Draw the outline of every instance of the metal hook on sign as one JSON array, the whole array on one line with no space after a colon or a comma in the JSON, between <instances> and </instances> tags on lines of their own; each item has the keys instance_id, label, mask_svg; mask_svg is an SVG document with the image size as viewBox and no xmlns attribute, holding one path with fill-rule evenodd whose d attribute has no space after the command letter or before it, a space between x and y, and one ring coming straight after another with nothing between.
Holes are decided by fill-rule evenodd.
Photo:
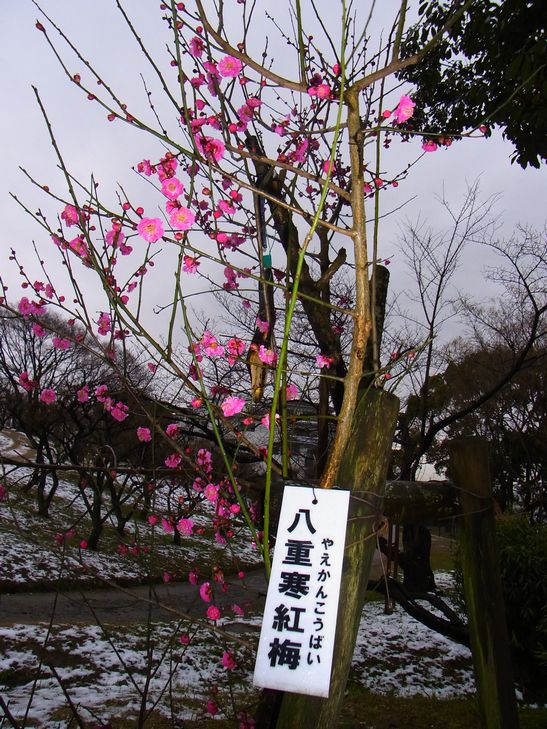
<instances>
[{"instance_id":1,"label":"metal hook on sign","mask_svg":"<svg viewBox=\"0 0 547 729\"><path fill-rule=\"evenodd\" d=\"M315 489L312 485L313 498L312 503L314 505L318 503L318 500L315 493Z\"/></svg>"}]
</instances>

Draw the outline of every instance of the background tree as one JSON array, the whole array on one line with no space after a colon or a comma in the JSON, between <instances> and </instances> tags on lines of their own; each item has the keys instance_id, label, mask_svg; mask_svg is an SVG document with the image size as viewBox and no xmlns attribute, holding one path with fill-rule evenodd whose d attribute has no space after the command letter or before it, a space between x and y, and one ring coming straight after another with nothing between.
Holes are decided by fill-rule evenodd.
<instances>
[{"instance_id":1,"label":"background tree","mask_svg":"<svg viewBox=\"0 0 547 729\"><path fill-rule=\"evenodd\" d=\"M446 430L446 439L467 435L479 435L485 437L491 445L491 462L490 467L495 496L502 511L518 508L526 513L532 522L545 520L546 498L545 474L547 466L547 418L545 392L545 366L547 355L544 348L534 347L522 368L512 379L510 383L479 408L453 424ZM443 393L444 407L462 408L479 393L490 389L510 361L513 354L500 343L499 349L470 349L461 342L459 350L452 349L452 360L445 371L439 377ZM440 470L447 467L446 441L442 438L428 454L426 459Z\"/></svg>"},{"instance_id":2,"label":"background tree","mask_svg":"<svg viewBox=\"0 0 547 729\"><path fill-rule=\"evenodd\" d=\"M542 232L520 228L511 239L504 241L488 240L483 241L500 257L501 265L491 267L485 276L501 286L503 292L491 307L460 299L460 311L466 312L470 336L482 346L491 359L493 372L497 375L485 390L478 388L460 408L447 405L446 399L450 394L439 374L443 371L443 366L433 366L435 340L428 345L423 377L415 392L408 397L406 405L400 416L396 441L401 448L398 458L399 475L403 478L413 478L423 457L440 433L481 406L502 391L519 371L535 360L535 348L543 346L546 332L547 290L547 260L545 239ZM416 260L416 269L423 272L427 263L432 273L426 277L421 272L425 319L429 327L428 334L435 336L437 331L429 323L439 309L439 293L445 286L445 270L435 258L435 248L427 246L419 249L423 257ZM505 347L508 356L498 363L494 358L500 347Z\"/></svg>"},{"instance_id":3,"label":"background tree","mask_svg":"<svg viewBox=\"0 0 547 729\"><path fill-rule=\"evenodd\" d=\"M442 144L450 139L480 128L488 135L491 128L499 127L515 148L514 159L523 167L530 165L537 167L547 159L546 137L547 55L544 39L547 22L547 9L541 0L479 0L468 5L434 50L417 64L403 71L399 77L416 85L414 97L419 110L414 123L428 129L427 139ZM404 51L411 55L442 27L456 4L450 0L422 2L419 6L420 22L410 30L404 41Z\"/></svg>"}]
</instances>

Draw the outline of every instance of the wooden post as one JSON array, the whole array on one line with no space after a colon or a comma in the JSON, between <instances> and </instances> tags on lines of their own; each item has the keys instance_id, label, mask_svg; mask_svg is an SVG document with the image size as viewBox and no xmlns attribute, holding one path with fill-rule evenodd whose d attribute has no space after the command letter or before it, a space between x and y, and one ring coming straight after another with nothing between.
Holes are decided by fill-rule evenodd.
<instances>
[{"instance_id":1,"label":"wooden post","mask_svg":"<svg viewBox=\"0 0 547 729\"><path fill-rule=\"evenodd\" d=\"M449 444L450 460L450 469L454 485L459 492L463 515L463 526L461 540L461 551L464 587L467 609L475 675L483 726L487 729L518 729L519 725L514 686L510 644L507 629L495 540L494 508L488 462L488 445L480 438L461 438Z\"/></svg>"},{"instance_id":2,"label":"wooden post","mask_svg":"<svg viewBox=\"0 0 547 729\"><path fill-rule=\"evenodd\" d=\"M328 699L285 693L267 725L279 729L331 729L336 726L343 699L359 626L373 553L375 548L374 525L380 514L399 403L396 397L386 392L371 390L360 399L353 420L353 432L335 485L351 489L349 516L333 660L330 694Z\"/></svg>"}]
</instances>

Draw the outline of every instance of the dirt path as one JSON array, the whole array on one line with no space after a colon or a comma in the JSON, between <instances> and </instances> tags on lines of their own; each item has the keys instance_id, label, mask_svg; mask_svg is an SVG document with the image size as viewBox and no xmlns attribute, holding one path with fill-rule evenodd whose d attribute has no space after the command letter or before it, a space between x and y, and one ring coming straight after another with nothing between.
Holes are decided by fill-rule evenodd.
<instances>
[{"instance_id":1,"label":"dirt path","mask_svg":"<svg viewBox=\"0 0 547 729\"><path fill-rule=\"evenodd\" d=\"M30 624L49 621L53 612L55 624L87 624L96 622L96 618L101 622L112 624L128 624L146 621L150 612L152 620L172 620L184 613L203 617L205 604L200 598L196 588L189 583L175 583L129 588L111 587L100 589L56 593L48 592L0 594L0 625L11 625L15 623ZM260 608L263 604L266 593L266 581L262 569L247 573L244 579L233 577L228 580L228 590L224 593L217 589L214 602L221 607L236 603L242 605L248 604Z\"/></svg>"},{"instance_id":2,"label":"dirt path","mask_svg":"<svg viewBox=\"0 0 547 729\"><path fill-rule=\"evenodd\" d=\"M31 624L49 621L54 609L54 623L59 624L84 624L95 623L97 619L108 624L129 624L147 621L149 610L152 620L172 620L184 613L204 617L204 605L195 586L180 582L123 588L114 586L97 589L67 590L58 593L39 591L34 592L0 593L0 626L18 623ZM227 579L228 589L223 593L219 588L215 592L215 603L222 608L235 603L245 606L250 605L255 609L262 608L268 588L262 568L248 571L243 580L234 575ZM370 579L380 579L382 573L379 553L375 553Z\"/></svg>"}]
</instances>

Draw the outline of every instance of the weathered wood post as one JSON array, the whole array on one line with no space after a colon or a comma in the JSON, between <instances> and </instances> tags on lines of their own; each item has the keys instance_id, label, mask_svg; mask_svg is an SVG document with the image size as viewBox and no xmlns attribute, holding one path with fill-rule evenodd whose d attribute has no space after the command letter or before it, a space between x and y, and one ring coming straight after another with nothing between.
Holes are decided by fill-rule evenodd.
<instances>
[{"instance_id":1,"label":"weathered wood post","mask_svg":"<svg viewBox=\"0 0 547 729\"><path fill-rule=\"evenodd\" d=\"M376 543L374 536L374 525L381 509L399 402L392 394L372 389L361 397L353 419L353 430L337 480L337 485L351 489L349 515L333 661L330 696L326 699L289 693L284 693L279 707L275 709L267 725L281 729L331 729L336 726L343 699L357 635L372 558Z\"/></svg>"},{"instance_id":2,"label":"weathered wood post","mask_svg":"<svg viewBox=\"0 0 547 729\"><path fill-rule=\"evenodd\" d=\"M449 444L451 473L454 484L459 493L463 516L463 526L461 540L461 549L464 589L468 613L472 653L483 726L487 729L518 729L519 725L514 686L510 644L507 630L500 575L495 540L494 508L488 462L488 445L480 438L461 438Z\"/></svg>"}]
</instances>

